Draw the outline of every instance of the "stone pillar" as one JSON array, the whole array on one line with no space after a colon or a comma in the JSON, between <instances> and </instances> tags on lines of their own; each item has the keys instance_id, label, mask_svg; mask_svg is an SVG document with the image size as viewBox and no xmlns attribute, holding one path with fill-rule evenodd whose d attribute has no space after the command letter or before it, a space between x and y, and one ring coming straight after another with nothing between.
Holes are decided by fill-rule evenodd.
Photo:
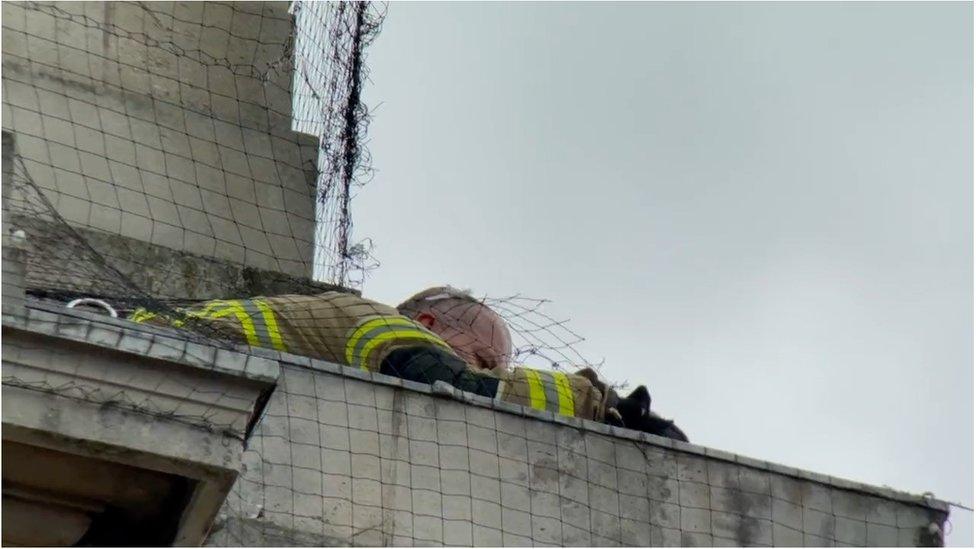
<instances>
[{"instance_id":1,"label":"stone pillar","mask_svg":"<svg viewBox=\"0 0 976 549\"><path fill-rule=\"evenodd\" d=\"M312 276L317 139L291 131L291 18L287 2L62 2L32 3L4 2L3 129L13 133L30 175L70 225L223 262L304 278ZM152 261L152 256L119 257L126 246L111 240L101 252L118 263Z\"/></svg>"}]
</instances>

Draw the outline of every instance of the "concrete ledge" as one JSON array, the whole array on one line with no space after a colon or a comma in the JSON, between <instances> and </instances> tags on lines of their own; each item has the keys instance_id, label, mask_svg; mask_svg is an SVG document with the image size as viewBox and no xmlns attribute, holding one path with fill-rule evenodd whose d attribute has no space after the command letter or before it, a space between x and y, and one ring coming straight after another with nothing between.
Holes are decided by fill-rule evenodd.
<instances>
[{"instance_id":1,"label":"concrete ledge","mask_svg":"<svg viewBox=\"0 0 976 549\"><path fill-rule=\"evenodd\" d=\"M124 474L151 471L164 476L173 487L186 485L186 500L172 500L168 492L145 492L149 502L157 496L166 500L163 518L174 523L172 542L177 545L197 545L203 541L218 510L240 472L245 443L277 383L281 371L277 361L248 353L246 348L225 348L187 339L188 334L156 329L92 313L42 305L3 315L3 441L26 457L46 455ZM48 501L87 499L102 502L86 512L97 520L112 520L104 509L117 509L110 493L93 495L67 482ZM46 493L44 469L22 468L11 481L27 487L25 494ZM5 468L5 506L7 499L7 472Z\"/></svg>"},{"instance_id":2,"label":"concrete ledge","mask_svg":"<svg viewBox=\"0 0 976 549\"><path fill-rule=\"evenodd\" d=\"M584 431L642 443L650 446L718 460L758 470L815 482L836 488L859 492L921 506L942 512L948 512L949 506L947 502L935 498L857 482L790 467L695 444L687 443L592 421L564 417L505 402L496 401L482 396L464 392L443 382L429 386L306 357L272 351L278 358L281 364L310 369L393 387L401 387L416 393L433 395L458 401L473 406L495 410L509 414L545 422L562 424Z\"/></svg>"},{"instance_id":3,"label":"concrete ledge","mask_svg":"<svg viewBox=\"0 0 976 549\"><path fill-rule=\"evenodd\" d=\"M247 452L248 468L228 498L209 545L288 545L338 539L341 545L503 545L744 546L893 546L940 545L945 512L930 500L780 466L734 454L572 418L559 417L461 392L448 384L421 385L306 358L292 362L282 354L282 381L254 435L253 449Z\"/></svg>"},{"instance_id":4,"label":"concrete ledge","mask_svg":"<svg viewBox=\"0 0 976 549\"><path fill-rule=\"evenodd\" d=\"M173 543L177 545L197 545L205 538L213 519L237 477L243 446L241 441L223 435L215 445L212 434L196 429L188 429L146 414L48 394L4 384L3 390L3 439L34 447L45 448L138 468L168 473L192 480L195 486L190 500L181 512L180 525Z\"/></svg>"},{"instance_id":5,"label":"concrete ledge","mask_svg":"<svg viewBox=\"0 0 976 549\"><path fill-rule=\"evenodd\" d=\"M276 357L264 350L229 344L223 341L211 340L182 331L136 323L86 311L65 308L30 300L24 316L8 315L3 316L3 326L122 352L170 362L273 385L277 382L280 372Z\"/></svg>"},{"instance_id":6,"label":"concrete ledge","mask_svg":"<svg viewBox=\"0 0 976 549\"><path fill-rule=\"evenodd\" d=\"M421 394L432 394L471 405L547 422L561 423L582 430L635 441L653 446L711 458L760 470L816 482L838 488L865 493L914 504L945 512L949 509L948 503L937 499L834 477L752 458L694 444L686 443L600 423L556 416L550 412L544 412L464 392L445 384L425 385L382 374L369 372L303 356L261 348L230 346L234 351L220 351L232 354L239 359L220 363L226 369L226 364L235 363L238 367L227 372L240 372L240 360L254 361L252 370L243 369L244 375L254 375L266 380L276 379L280 372L278 364L305 368L383 385L402 388ZM168 341L187 336L185 332L138 324L81 311L70 311L60 314L116 327L118 331L131 331L141 334L132 336L140 338L166 337ZM41 318L50 323L57 318L43 313L56 310L53 306L31 303L39 309L31 310L29 318ZM85 341L96 340L99 336L86 335Z\"/></svg>"},{"instance_id":7,"label":"concrete ledge","mask_svg":"<svg viewBox=\"0 0 976 549\"><path fill-rule=\"evenodd\" d=\"M261 420L256 432L279 432L281 421L316 421L316 416L303 420L302 411L287 408L292 399L281 395L289 393L316 399L333 403L309 388L308 380L316 376L344 378L346 389L361 397L374 392L377 414L403 414L405 424L429 417L444 424L446 434L458 420L467 425L467 452L481 460L497 454L500 466L510 467L520 462L510 460L511 447L502 452L514 424L530 446L528 457L521 457L534 472L554 467L560 471L581 459L589 466L565 482L588 482L597 496L626 501L628 488L619 484L632 469L661 470L648 477L661 484L661 495L650 496L650 504L661 516L651 519L651 528L670 528L682 536L705 536L694 542L734 542L734 532L722 530L726 524L755 524L757 539L769 544L815 544L828 541L860 543L867 528L867 544L919 544L932 542L922 532L930 522L939 527L949 506L940 500L845 480L693 444L684 443L590 421L563 417L467 393L443 383L425 385L306 357L269 350L229 345L214 347L201 342L175 342L187 333L131 323L80 311L58 312L55 306L33 309L20 325L45 324L44 333L105 348L201 367L213 356L219 367L208 369L215 374L237 373L258 380L269 380L274 372L292 371L295 385L280 388L273 396L275 411ZM230 512L207 543L235 545L252 536L260 540L262 534L288 540L305 539L306 531L274 530L282 524ZM484 483L493 473L483 470L481 461L466 462L471 469L444 469L448 479L459 474L469 475L472 482ZM614 506L601 511L602 502L584 499L572 504L592 507L592 513L622 513L615 520L645 528L627 517L635 511ZM802 519L821 521L830 525L830 537L819 538L802 528ZM409 446L443 444L443 459L449 459L457 444L437 439L409 440ZM864 500L882 506L867 516L859 515L854 502ZM270 452L269 444L289 446L293 442L269 433L260 446ZM722 485L721 467L730 467L735 472L733 490ZM619 541L615 534L593 530L585 540ZM628 466L624 454L636 450L648 463ZM758 510L726 505L737 498L757 502ZM334 405L354 407L347 393L338 392ZM807 491L802 504L788 492L801 486ZM263 482L254 478L240 487L246 493ZM329 526L325 540L346 535ZM513 480L506 476L501 485L510 493ZM519 420L508 427L501 428L505 416ZM356 404L359 418L371 405ZM350 423L348 432L370 432ZM381 425L378 431L382 441L390 426ZM50 328L51 323L67 319L64 327ZM612 477L600 471L619 469ZM384 490L396 492L399 488L382 485ZM708 514L713 522L698 524ZM354 497L372 498L372 491ZM337 379L322 384L334 388ZM604 456L606 443L614 449ZM275 454L288 451L276 446ZM431 532L428 539L442 539ZM417 472L423 480L423 464ZM517 511L506 508L507 517ZM564 531L564 541L573 537Z\"/></svg>"},{"instance_id":8,"label":"concrete ledge","mask_svg":"<svg viewBox=\"0 0 976 549\"><path fill-rule=\"evenodd\" d=\"M232 546L236 545L245 547L262 546L281 546L340 547L348 545L347 540L337 537L316 534L283 528L256 518L225 517L217 520L207 540L206 546Z\"/></svg>"}]
</instances>

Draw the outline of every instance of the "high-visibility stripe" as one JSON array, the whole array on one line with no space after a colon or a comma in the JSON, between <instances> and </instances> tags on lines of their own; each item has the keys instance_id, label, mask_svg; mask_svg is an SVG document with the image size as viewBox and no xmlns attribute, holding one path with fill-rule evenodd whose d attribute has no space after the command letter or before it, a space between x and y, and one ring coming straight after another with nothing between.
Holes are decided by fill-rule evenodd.
<instances>
[{"instance_id":1,"label":"high-visibility stripe","mask_svg":"<svg viewBox=\"0 0 976 549\"><path fill-rule=\"evenodd\" d=\"M225 308L230 306L230 302L222 300L212 300L205 305L203 309L197 310L189 310L185 313L187 316L201 318L218 318L222 316L226 316L227 313L216 316L215 315L214 309L218 307L223 307ZM218 314L221 311L217 311Z\"/></svg>"},{"instance_id":2,"label":"high-visibility stripe","mask_svg":"<svg viewBox=\"0 0 976 549\"><path fill-rule=\"evenodd\" d=\"M186 317L213 320L233 315L239 323L248 345L259 347L268 347L283 351L286 350L274 313L265 302L258 300L214 300L207 302L201 309L182 311ZM143 322L157 316L156 313L152 313L140 308L131 315L130 319L136 322ZM170 320L171 325L180 327L185 323L181 320Z\"/></svg>"},{"instance_id":3,"label":"high-visibility stripe","mask_svg":"<svg viewBox=\"0 0 976 549\"><path fill-rule=\"evenodd\" d=\"M239 323L247 343L252 346L273 348L282 351L286 350L274 313L266 303L260 300L212 300L204 305L202 309L185 311L185 315L189 317L213 320L233 315ZM182 325L183 321L174 321L173 325Z\"/></svg>"},{"instance_id":4,"label":"high-visibility stripe","mask_svg":"<svg viewBox=\"0 0 976 549\"><path fill-rule=\"evenodd\" d=\"M188 313L188 316L198 317L205 319L216 319L231 315L232 314L236 314L236 308L231 305L225 305L223 309L204 311L206 312L196 312Z\"/></svg>"},{"instance_id":5,"label":"high-visibility stripe","mask_svg":"<svg viewBox=\"0 0 976 549\"><path fill-rule=\"evenodd\" d=\"M151 320L160 316L157 313L149 311L143 308L138 308L129 316L128 320L138 323L142 323ZM183 320L170 318L164 316L163 319L167 321L174 327L181 328L184 324Z\"/></svg>"},{"instance_id":6,"label":"high-visibility stripe","mask_svg":"<svg viewBox=\"0 0 976 549\"><path fill-rule=\"evenodd\" d=\"M368 320L358 327L347 340L345 354L347 364L366 368L367 358L377 345L395 338L417 339L427 341L448 349L450 348L443 340L427 331L410 319L400 316L385 316ZM411 333L410 337L404 337Z\"/></svg>"},{"instance_id":7,"label":"high-visibility stripe","mask_svg":"<svg viewBox=\"0 0 976 549\"><path fill-rule=\"evenodd\" d=\"M266 322L266 318L262 311L254 300L241 300L239 302L251 321L256 338L259 341L258 346L270 348L274 347L269 329Z\"/></svg>"},{"instance_id":8,"label":"high-visibility stripe","mask_svg":"<svg viewBox=\"0 0 976 549\"><path fill-rule=\"evenodd\" d=\"M393 325L381 325L375 327L362 335L351 349L351 357L349 363L359 362L364 355L366 345L380 334L395 331L407 331L414 330L415 326ZM350 352L350 348L347 346L347 356Z\"/></svg>"},{"instance_id":9,"label":"high-visibility stripe","mask_svg":"<svg viewBox=\"0 0 976 549\"><path fill-rule=\"evenodd\" d=\"M186 316L208 319L216 319L234 315L240 324L246 340L249 345L254 346L262 346L255 329L254 323L241 301L235 300L226 301L222 300L213 300L206 305L202 310L194 311L187 311Z\"/></svg>"},{"instance_id":10,"label":"high-visibility stripe","mask_svg":"<svg viewBox=\"0 0 976 549\"><path fill-rule=\"evenodd\" d=\"M242 302L238 301L232 301L229 307L240 323L246 339L249 345L254 346L261 346L261 343L256 332L254 322L250 315L244 307Z\"/></svg>"},{"instance_id":11,"label":"high-visibility stripe","mask_svg":"<svg viewBox=\"0 0 976 549\"><path fill-rule=\"evenodd\" d=\"M507 386L505 380L499 380L497 387L496 393L493 399L497 401L502 401L505 393L505 390Z\"/></svg>"},{"instance_id":12,"label":"high-visibility stripe","mask_svg":"<svg viewBox=\"0 0 976 549\"><path fill-rule=\"evenodd\" d=\"M371 354L377 347L386 342L393 340L413 340L426 341L441 346L447 346L440 338L429 333L416 328L405 328L403 329L396 329L380 333L370 339L363 347L362 355L358 357L359 366L363 369L367 369L368 360Z\"/></svg>"},{"instance_id":13,"label":"high-visibility stripe","mask_svg":"<svg viewBox=\"0 0 976 549\"><path fill-rule=\"evenodd\" d=\"M546 410L546 400L545 391L538 371L530 369L523 369L529 389L530 404L533 409L542 410Z\"/></svg>"},{"instance_id":14,"label":"high-visibility stripe","mask_svg":"<svg viewBox=\"0 0 976 549\"><path fill-rule=\"evenodd\" d=\"M350 336L347 341L345 355L347 364L353 365L356 358L361 357L362 349L366 342L362 340L366 334L372 330L383 327L401 327L416 328L416 324L412 321L404 317L396 316L386 316L372 319L359 326Z\"/></svg>"},{"instance_id":15,"label":"high-visibility stripe","mask_svg":"<svg viewBox=\"0 0 976 549\"><path fill-rule=\"evenodd\" d=\"M216 307L227 307L230 303L221 299L214 299L213 301L209 301L203 305L202 309L196 311L192 310L188 311L187 314L206 318Z\"/></svg>"},{"instance_id":16,"label":"high-visibility stripe","mask_svg":"<svg viewBox=\"0 0 976 549\"><path fill-rule=\"evenodd\" d=\"M128 320L138 323L142 323L161 316L156 313L152 312L140 307L137 309L129 316ZM179 328L184 324L182 320L169 318L164 316L163 319L168 321L173 326Z\"/></svg>"},{"instance_id":17,"label":"high-visibility stripe","mask_svg":"<svg viewBox=\"0 0 976 549\"><path fill-rule=\"evenodd\" d=\"M254 300L253 302L261 312L272 346L279 351L287 351L279 330L274 312L270 308L267 303L261 300Z\"/></svg>"},{"instance_id":18,"label":"high-visibility stripe","mask_svg":"<svg viewBox=\"0 0 976 549\"><path fill-rule=\"evenodd\" d=\"M556 383L551 372L543 370L535 371L539 375L542 385L546 401L545 402L545 409L554 413L559 413L559 399L557 393Z\"/></svg>"},{"instance_id":19,"label":"high-visibility stripe","mask_svg":"<svg viewBox=\"0 0 976 549\"><path fill-rule=\"evenodd\" d=\"M549 411L563 415L575 417L575 400L570 381L567 375L561 372L553 372L528 368L520 368L525 376L529 391L530 407L542 411Z\"/></svg>"},{"instance_id":20,"label":"high-visibility stripe","mask_svg":"<svg viewBox=\"0 0 976 549\"><path fill-rule=\"evenodd\" d=\"M574 394L568 377L565 373L559 372L552 372L555 379L559 403L559 413L562 415L575 416L575 409Z\"/></svg>"},{"instance_id":21,"label":"high-visibility stripe","mask_svg":"<svg viewBox=\"0 0 976 549\"><path fill-rule=\"evenodd\" d=\"M139 323L144 322L153 318L157 316L155 313L148 311L143 307L138 308L130 315L129 320L135 322Z\"/></svg>"}]
</instances>

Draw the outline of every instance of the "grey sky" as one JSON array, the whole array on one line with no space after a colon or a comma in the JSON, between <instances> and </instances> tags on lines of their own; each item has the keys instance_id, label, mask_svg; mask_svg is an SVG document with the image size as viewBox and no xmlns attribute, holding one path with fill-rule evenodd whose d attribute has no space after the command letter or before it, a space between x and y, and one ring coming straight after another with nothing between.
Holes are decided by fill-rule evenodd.
<instances>
[{"instance_id":1,"label":"grey sky","mask_svg":"<svg viewBox=\"0 0 976 549\"><path fill-rule=\"evenodd\" d=\"M573 318L573 327L589 339L580 348L585 355L606 360L606 376L649 385L657 411L674 418L696 443L842 477L973 503L972 5L927 3L587 4L393 4L368 60L373 74L366 101L376 108L370 146L378 173L354 203L356 238L373 237L382 265L365 284L365 295L391 304L428 285L447 282L496 297L519 292L556 301L548 310ZM972 514L954 510L951 544L973 544Z\"/></svg>"}]
</instances>

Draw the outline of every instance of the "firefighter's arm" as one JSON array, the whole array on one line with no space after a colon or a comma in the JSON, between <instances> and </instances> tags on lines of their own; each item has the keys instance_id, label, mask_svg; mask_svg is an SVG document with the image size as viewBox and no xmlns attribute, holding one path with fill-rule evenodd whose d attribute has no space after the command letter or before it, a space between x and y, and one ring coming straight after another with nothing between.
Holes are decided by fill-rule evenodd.
<instances>
[{"instance_id":1,"label":"firefighter's arm","mask_svg":"<svg viewBox=\"0 0 976 549\"><path fill-rule=\"evenodd\" d=\"M437 381L443 381L464 391L493 398L497 391L499 379L489 374L480 374L469 369L464 361L440 348L433 346L416 346L414 347L400 348L390 352L381 364L381 373L425 384L432 384Z\"/></svg>"}]
</instances>

